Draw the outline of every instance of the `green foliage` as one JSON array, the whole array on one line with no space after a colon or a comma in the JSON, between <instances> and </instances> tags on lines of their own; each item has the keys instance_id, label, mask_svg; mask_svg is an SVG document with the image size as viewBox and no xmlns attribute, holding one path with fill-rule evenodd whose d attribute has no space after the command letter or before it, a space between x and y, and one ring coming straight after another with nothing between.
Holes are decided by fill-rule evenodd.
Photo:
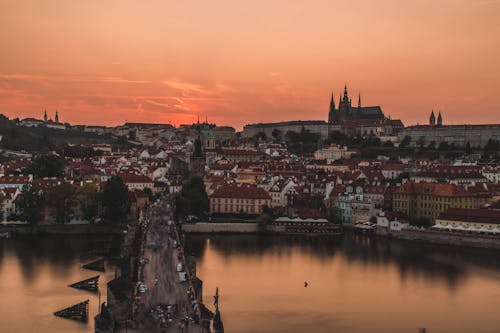
<instances>
[{"instance_id":1,"label":"green foliage","mask_svg":"<svg viewBox=\"0 0 500 333\"><path fill-rule=\"evenodd\" d=\"M490 139L487 143L484 148L483 156L485 157L492 158L490 157L495 158L498 156L498 151L500 146L500 142L497 140Z\"/></svg>"},{"instance_id":2,"label":"green foliage","mask_svg":"<svg viewBox=\"0 0 500 333\"><path fill-rule=\"evenodd\" d=\"M63 175L64 165L64 160L58 156L50 155L39 155L34 158L32 165L25 169L25 173L32 174L36 177L42 178L45 177L60 177Z\"/></svg>"},{"instance_id":3,"label":"green foliage","mask_svg":"<svg viewBox=\"0 0 500 333\"><path fill-rule=\"evenodd\" d=\"M103 206L104 210L104 216L106 221L112 224L116 224L123 223L126 219L129 212L131 203L130 202L128 193L128 189L121 177L113 176L107 182L103 190L102 199Z\"/></svg>"},{"instance_id":4,"label":"green foliage","mask_svg":"<svg viewBox=\"0 0 500 333\"><path fill-rule=\"evenodd\" d=\"M275 140L276 141L282 140L281 139L282 133L280 129L274 128L272 132L272 135Z\"/></svg>"},{"instance_id":5,"label":"green foliage","mask_svg":"<svg viewBox=\"0 0 500 333\"><path fill-rule=\"evenodd\" d=\"M60 151L61 155L66 156L64 157L79 158L87 158L95 156L99 156L102 155L102 151L94 151L93 147L88 147L80 145L76 145L72 146L67 145L62 149Z\"/></svg>"},{"instance_id":6,"label":"green foliage","mask_svg":"<svg viewBox=\"0 0 500 333\"><path fill-rule=\"evenodd\" d=\"M407 135L407 136L404 137L399 146L399 147L403 148L408 147L411 142L411 137Z\"/></svg>"},{"instance_id":7,"label":"green foliage","mask_svg":"<svg viewBox=\"0 0 500 333\"><path fill-rule=\"evenodd\" d=\"M258 132L255 136L255 139L259 141L265 141L267 140L267 136L266 133L261 131L262 132Z\"/></svg>"},{"instance_id":8,"label":"green foliage","mask_svg":"<svg viewBox=\"0 0 500 333\"><path fill-rule=\"evenodd\" d=\"M385 141L383 145L383 147L391 148L394 147L394 143L390 141Z\"/></svg>"},{"instance_id":9,"label":"green foliage","mask_svg":"<svg viewBox=\"0 0 500 333\"><path fill-rule=\"evenodd\" d=\"M469 155L472 153L472 150L471 146L469 142L467 142L465 148L465 152L468 156Z\"/></svg>"},{"instance_id":10,"label":"green foliage","mask_svg":"<svg viewBox=\"0 0 500 333\"><path fill-rule=\"evenodd\" d=\"M46 126L34 127L28 127L18 126L15 122L0 114L0 132L3 137L0 143L0 147L19 151L42 152L46 152L60 149L69 143L76 144L80 144L101 143L105 142L110 143L117 143L121 146L130 146L126 140L120 143L117 139L109 135L101 135L94 133L89 133L74 129L68 129L64 130L45 127Z\"/></svg>"},{"instance_id":11,"label":"green foliage","mask_svg":"<svg viewBox=\"0 0 500 333\"><path fill-rule=\"evenodd\" d=\"M0 220L3 220L4 212L4 203L5 197L3 193L1 191L0 193Z\"/></svg>"},{"instance_id":12,"label":"green foliage","mask_svg":"<svg viewBox=\"0 0 500 333\"><path fill-rule=\"evenodd\" d=\"M182 216L191 215L200 216L209 210L209 201L208 196L206 192L204 183L202 178L198 176L194 176L182 187L181 195L177 197L176 202L176 206L177 214Z\"/></svg>"},{"instance_id":13,"label":"green foliage","mask_svg":"<svg viewBox=\"0 0 500 333\"><path fill-rule=\"evenodd\" d=\"M258 216L256 220L258 225L258 228L259 232L263 232L267 231L267 227L272 223L273 219L272 217L269 213L263 212L262 214Z\"/></svg>"},{"instance_id":14,"label":"green foliage","mask_svg":"<svg viewBox=\"0 0 500 333\"><path fill-rule=\"evenodd\" d=\"M325 143L328 144L332 144L347 145L351 144L350 140L348 136L342 132L338 131L331 131L328 136L328 138Z\"/></svg>"},{"instance_id":15,"label":"green foliage","mask_svg":"<svg viewBox=\"0 0 500 333\"><path fill-rule=\"evenodd\" d=\"M286 141L289 149L292 153L297 154L310 154L317 150L318 146L319 139L319 135L315 133L310 133L310 131L303 128L300 133L292 131L288 131L285 136Z\"/></svg>"},{"instance_id":16,"label":"green foliage","mask_svg":"<svg viewBox=\"0 0 500 333\"><path fill-rule=\"evenodd\" d=\"M443 141L439 144L438 149L438 150L442 151L446 151L450 148L448 142L444 141Z\"/></svg>"},{"instance_id":17,"label":"green foliage","mask_svg":"<svg viewBox=\"0 0 500 333\"><path fill-rule=\"evenodd\" d=\"M148 197L149 200L151 201L153 198L153 194L151 189L149 188L144 188L143 190Z\"/></svg>"},{"instance_id":18,"label":"green foliage","mask_svg":"<svg viewBox=\"0 0 500 333\"><path fill-rule=\"evenodd\" d=\"M99 216L99 204L102 199L102 193L98 192L95 187L89 184L85 184L79 191L76 195L76 199L79 204L82 216L85 220L92 221Z\"/></svg>"},{"instance_id":19,"label":"green foliage","mask_svg":"<svg viewBox=\"0 0 500 333\"><path fill-rule=\"evenodd\" d=\"M328 220L332 223L337 224L341 224L342 222L342 211L339 207L333 206L328 209Z\"/></svg>"},{"instance_id":20,"label":"green foliage","mask_svg":"<svg viewBox=\"0 0 500 333\"><path fill-rule=\"evenodd\" d=\"M17 206L20 211L21 218L30 223L31 224L37 224L42 218L41 214L41 210L43 203L43 195L41 189L36 185L26 185L18 197L16 201Z\"/></svg>"},{"instance_id":21,"label":"green foliage","mask_svg":"<svg viewBox=\"0 0 500 333\"><path fill-rule=\"evenodd\" d=\"M54 208L55 212L55 217L56 223L63 224L69 222L70 219L73 212L73 208L75 204L75 199L74 195L75 191L73 186L68 183L64 183L51 189L50 195L46 196L49 198L49 204Z\"/></svg>"},{"instance_id":22,"label":"green foliage","mask_svg":"<svg viewBox=\"0 0 500 333\"><path fill-rule=\"evenodd\" d=\"M419 137L416 143L419 148L422 149L424 148L425 144L425 138L426 137L422 136L420 137Z\"/></svg>"}]
</instances>

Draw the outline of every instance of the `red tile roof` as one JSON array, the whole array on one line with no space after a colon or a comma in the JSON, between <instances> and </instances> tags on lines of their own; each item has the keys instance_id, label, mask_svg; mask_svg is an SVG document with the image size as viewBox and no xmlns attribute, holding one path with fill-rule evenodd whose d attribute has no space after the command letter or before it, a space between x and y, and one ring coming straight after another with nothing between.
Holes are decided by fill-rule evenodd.
<instances>
[{"instance_id":1,"label":"red tile roof","mask_svg":"<svg viewBox=\"0 0 500 333\"><path fill-rule=\"evenodd\" d=\"M469 222L490 223L500 224L500 209L467 209L453 208L449 208L449 209L441 213L438 218L441 219L459 221Z\"/></svg>"},{"instance_id":2,"label":"red tile roof","mask_svg":"<svg viewBox=\"0 0 500 333\"><path fill-rule=\"evenodd\" d=\"M217 189L210 197L217 198L226 198L249 199L260 199L269 200L271 199L268 193L263 189L259 187L249 186L241 185L243 186L231 185L224 185Z\"/></svg>"}]
</instances>

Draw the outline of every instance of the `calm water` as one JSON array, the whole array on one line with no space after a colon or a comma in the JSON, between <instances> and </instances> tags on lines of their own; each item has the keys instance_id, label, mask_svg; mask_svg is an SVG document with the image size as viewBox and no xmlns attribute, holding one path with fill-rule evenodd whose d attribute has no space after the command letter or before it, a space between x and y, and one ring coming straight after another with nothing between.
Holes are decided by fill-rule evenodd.
<instances>
[{"instance_id":1,"label":"calm water","mask_svg":"<svg viewBox=\"0 0 500 333\"><path fill-rule=\"evenodd\" d=\"M52 237L43 236L43 239L29 238L0 240L0 333L27 333L31 332L42 333L94 332L93 318L98 308L98 294L66 287L67 285L95 275L100 274L100 287L102 295L106 294L105 283L115 275L112 268L105 273L80 269L81 265L99 257L92 250L105 247L103 239L73 236L69 237ZM53 312L82 301L90 299L90 319L88 324L81 323L53 316Z\"/></svg>"},{"instance_id":2,"label":"calm water","mask_svg":"<svg viewBox=\"0 0 500 333\"><path fill-rule=\"evenodd\" d=\"M198 274L204 281L204 298L209 308L216 285L220 288L222 316L227 333L305 332L374 333L380 332L415 333L418 327L427 327L429 333L441 332L466 333L500 333L500 253L480 250L467 250L345 235L342 239L326 241L238 236L192 237L189 243L198 263ZM69 288L66 285L99 273L80 269L81 265L99 257L90 251L103 245L99 239L75 237L51 237L40 239L18 239L0 240L0 333L37 332L44 333L93 332L93 319L87 325L55 317L52 312L89 298L91 319L97 311L98 295ZM105 282L114 275L112 268L101 276L101 292L105 296ZM309 281L309 286L304 289L304 281Z\"/></svg>"},{"instance_id":3,"label":"calm water","mask_svg":"<svg viewBox=\"0 0 500 333\"><path fill-rule=\"evenodd\" d=\"M419 327L426 327L428 333L470 333L474 332L491 333L500 333L500 252L461 249L347 235L341 239L328 241L308 240L293 240L282 238L256 238L252 236L239 236L191 237L191 250L197 258L198 274L203 281L205 303L210 306L215 287L219 287L222 316L227 332L257 332L262 333L293 332L388 333L416 333ZM305 289L303 281L309 281L309 286Z\"/></svg>"}]
</instances>

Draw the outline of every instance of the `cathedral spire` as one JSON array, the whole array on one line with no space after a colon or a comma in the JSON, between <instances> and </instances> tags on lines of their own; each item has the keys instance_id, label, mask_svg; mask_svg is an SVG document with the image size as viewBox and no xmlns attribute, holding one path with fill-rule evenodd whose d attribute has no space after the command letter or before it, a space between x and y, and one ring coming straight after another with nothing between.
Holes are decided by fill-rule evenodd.
<instances>
[{"instance_id":1,"label":"cathedral spire","mask_svg":"<svg viewBox=\"0 0 500 333\"><path fill-rule=\"evenodd\" d=\"M442 116L440 110L438 116L437 120L437 124L438 126L442 126Z\"/></svg>"},{"instance_id":2,"label":"cathedral spire","mask_svg":"<svg viewBox=\"0 0 500 333\"><path fill-rule=\"evenodd\" d=\"M333 91L331 95L330 110L335 109L335 105Z\"/></svg>"},{"instance_id":3,"label":"cathedral spire","mask_svg":"<svg viewBox=\"0 0 500 333\"><path fill-rule=\"evenodd\" d=\"M55 117L54 121L55 119L55 123L59 123L58 110L56 109Z\"/></svg>"},{"instance_id":4,"label":"cathedral spire","mask_svg":"<svg viewBox=\"0 0 500 333\"><path fill-rule=\"evenodd\" d=\"M358 97L358 108L361 108L361 97L359 92Z\"/></svg>"},{"instance_id":5,"label":"cathedral spire","mask_svg":"<svg viewBox=\"0 0 500 333\"><path fill-rule=\"evenodd\" d=\"M44 122L47 122L48 119L47 114L46 107L44 110Z\"/></svg>"},{"instance_id":6,"label":"cathedral spire","mask_svg":"<svg viewBox=\"0 0 500 333\"><path fill-rule=\"evenodd\" d=\"M432 109L431 114L429 120L429 125L434 126L436 121L435 116L433 111Z\"/></svg>"}]
</instances>

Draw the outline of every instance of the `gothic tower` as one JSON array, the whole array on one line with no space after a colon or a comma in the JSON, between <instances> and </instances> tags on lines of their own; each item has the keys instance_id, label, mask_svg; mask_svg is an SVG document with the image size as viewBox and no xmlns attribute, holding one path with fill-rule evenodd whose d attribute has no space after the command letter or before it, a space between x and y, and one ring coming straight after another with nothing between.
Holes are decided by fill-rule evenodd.
<instances>
[{"instance_id":1,"label":"gothic tower","mask_svg":"<svg viewBox=\"0 0 500 333\"><path fill-rule=\"evenodd\" d=\"M336 115L335 104L333 94L333 92L332 92L330 105L329 109L328 120L329 123L333 123L336 122Z\"/></svg>"},{"instance_id":2,"label":"gothic tower","mask_svg":"<svg viewBox=\"0 0 500 333\"><path fill-rule=\"evenodd\" d=\"M44 111L44 122L47 122L48 119L46 109Z\"/></svg>"},{"instance_id":3,"label":"gothic tower","mask_svg":"<svg viewBox=\"0 0 500 333\"><path fill-rule=\"evenodd\" d=\"M56 109L55 119L54 117L55 123L59 123L58 111Z\"/></svg>"},{"instance_id":4,"label":"gothic tower","mask_svg":"<svg viewBox=\"0 0 500 333\"><path fill-rule=\"evenodd\" d=\"M437 124L438 126L442 126L442 116L440 110L438 116L437 120Z\"/></svg>"},{"instance_id":5,"label":"gothic tower","mask_svg":"<svg viewBox=\"0 0 500 333\"><path fill-rule=\"evenodd\" d=\"M434 126L436 121L435 116L433 110L432 110L429 120L429 125Z\"/></svg>"}]
</instances>

